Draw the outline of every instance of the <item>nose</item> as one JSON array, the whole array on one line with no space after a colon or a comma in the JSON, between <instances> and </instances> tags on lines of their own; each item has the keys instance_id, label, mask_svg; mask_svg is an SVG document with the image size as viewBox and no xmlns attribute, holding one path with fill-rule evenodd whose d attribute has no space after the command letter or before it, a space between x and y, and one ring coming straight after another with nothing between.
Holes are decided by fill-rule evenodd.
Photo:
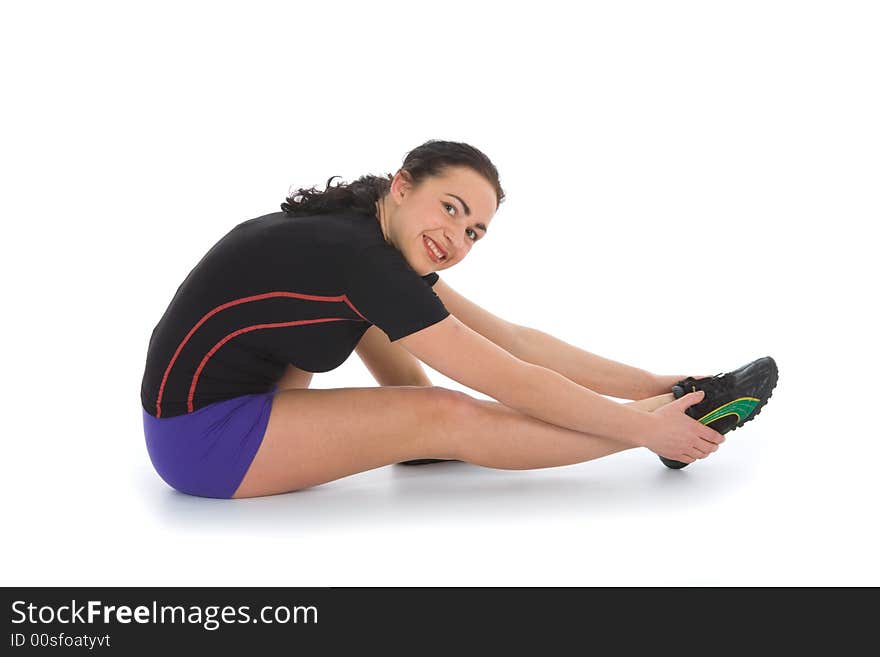
<instances>
[{"instance_id":1,"label":"nose","mask_svg":"<svg viewBox=\"0 0 880 657\"><path fill-rule=\"evenodd\" d=\"M446 230L444 233L447 242L453 246L456 251L462 250L464 246L464 230L460 231L454 230Z\"/></svg>"}]
</instances>

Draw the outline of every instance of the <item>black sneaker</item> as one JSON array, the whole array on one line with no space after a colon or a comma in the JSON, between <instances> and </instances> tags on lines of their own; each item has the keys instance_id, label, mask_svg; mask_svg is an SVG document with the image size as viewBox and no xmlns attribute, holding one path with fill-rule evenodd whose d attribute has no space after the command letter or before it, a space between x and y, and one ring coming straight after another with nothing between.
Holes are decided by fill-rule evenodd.
<instances>
[{"instance_id":1,"label":"black sneaker","mask_svg":"<svg viewBox=\"0 0 880 657\"><path fill-rule=\"evenodd\" d=\"M757 416L769 399L778 379L778 371L775 361L768 356L756 360L734 371L702 379L686 378L673 386L672 391L676 400L686 394L700 390L704 391L704 399L685 410L686 414L722 434L736 429ZM678 469L685 467L686 463L669 459L658 455L661 461L669 468Z\"/></svg>"}]
</instances>

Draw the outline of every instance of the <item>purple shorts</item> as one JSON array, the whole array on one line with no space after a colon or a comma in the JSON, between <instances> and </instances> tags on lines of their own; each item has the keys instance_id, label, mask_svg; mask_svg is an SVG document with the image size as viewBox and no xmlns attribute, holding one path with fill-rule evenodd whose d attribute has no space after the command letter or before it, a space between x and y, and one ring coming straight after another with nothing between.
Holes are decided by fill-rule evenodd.
<instances>
[{"instance_id":1,"label":"purple shorts","mask_svg":"<svg viewBox=\"0 0 880 657\"><path fill-rule=\"evenodd\" d=\"M205 406L189 414L157 419L142 408L147 451L157 472L167 484L181 492L192 495L215 498L231 498L243 479L262 442L269 418L276 387L268 392L241 396Z\"/></svg>"}]
</instances>

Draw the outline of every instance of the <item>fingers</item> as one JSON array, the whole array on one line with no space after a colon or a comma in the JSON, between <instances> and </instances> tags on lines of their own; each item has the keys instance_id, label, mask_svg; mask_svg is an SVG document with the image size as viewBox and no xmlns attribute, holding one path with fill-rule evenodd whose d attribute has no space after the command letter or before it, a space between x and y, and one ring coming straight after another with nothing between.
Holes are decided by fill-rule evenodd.
<instances>
[{"instance_id":1,"label":"fingers","mask_svg":"<svg viewBox=\"0 0 880 657\"><path fill-rule=\"evenodd\" d=\"M687 416L692 421L690 426L694 427L696 436L701 439L716 444L724 442L725 438L723 435L710 427L694 419Z\"/></svg>"},{"instance_id":2,"label":"fingers","mask_svg":"<svg viewBox=\"0 0 880 657\"><path fill-rule=\"evenodd\" d=\"M698 440L697 443L676 456L666 457L686 463L691 463L697 460L703 459L709 456L718 450L718 445L712 442L702 440Z\"/></svg>"},{"instance_id":3,"label":"fingers","mask_svg":"<svg viewBox=\"0 0 880 657\"><path fill-rule=\"evenodd\" d=\"M721 444L726 439L723 435L716 431L704 425L700 425L707 429L700 432L700 437L701 439L714 444Z\"/></svg>"},{"instance_id":4,"label":"fingers","mask_svg":"<svg viewBox=\"0 0 880 657\"><path fill-rule=\"evenodd\" d=\"M685 415L690 421L689 426L693 428L693 433L699 438L710 442L718 444L722 443L725 439L723 435L714 429L685 414Z\"/></svg>"},{"instance_id":5,"label":"fingers","mask_svg":"<svg viewBox=\"0 0 880 657\"><path fill-rule=\"evenodd\" d=\"M679 404L682 409L685 409L701 401L704 397L704 391L696 391L687 394L682 397L678 400Z\"/></svg>"},{"instance_id":6,"label":"fingers","mask_svg":"<svg viewBox=\"0 0 880 657\"><path fill-rule=\"evenodd\" d=\"M685 452L686 455L694 459L702 459L709 456L718 450L719 445L714 442L700 439L693 447Z\"/></svg>"},{"instance_id":7,"label":"fingers","mask_svg":"<svg viewBox=\"0 0 880 657\"><path fill-rule=\"evenodd\" d=\"M685 456L693 460L698 460L703 459L711 455L711 452L704 452L697 448L691 448L685 452L683 456ZM685 461L684 457L677 460Z\"/></svg>"},{"instance_id":8,"label":"fingers","mask_svg":"<svg viewBox=\"0 0 880 657\"><path fill-rule=\"evenodd\" d=\"M702 454L702 458L711 454L718 450L718 444L704 440L700 440L694 449L698 451Z\"/></svg>"}]
</instances>

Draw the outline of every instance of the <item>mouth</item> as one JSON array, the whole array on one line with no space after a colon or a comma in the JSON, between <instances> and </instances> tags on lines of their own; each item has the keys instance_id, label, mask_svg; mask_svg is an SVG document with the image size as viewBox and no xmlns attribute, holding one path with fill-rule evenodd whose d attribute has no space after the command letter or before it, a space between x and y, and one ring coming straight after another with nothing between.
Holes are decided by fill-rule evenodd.
<instances>
[{"instance_id":1,"label":"mouth","mask_svg":"<svg viewBox=\"0 0 880 657\"><path fill-rule=\"evenodd\" d=\"M423 236L423 240L426 252L427 252L430 259L435 263L443 263L448 257L447 253L442 249L432 240L428 236Z\"/></svg>"}]
</instances>

